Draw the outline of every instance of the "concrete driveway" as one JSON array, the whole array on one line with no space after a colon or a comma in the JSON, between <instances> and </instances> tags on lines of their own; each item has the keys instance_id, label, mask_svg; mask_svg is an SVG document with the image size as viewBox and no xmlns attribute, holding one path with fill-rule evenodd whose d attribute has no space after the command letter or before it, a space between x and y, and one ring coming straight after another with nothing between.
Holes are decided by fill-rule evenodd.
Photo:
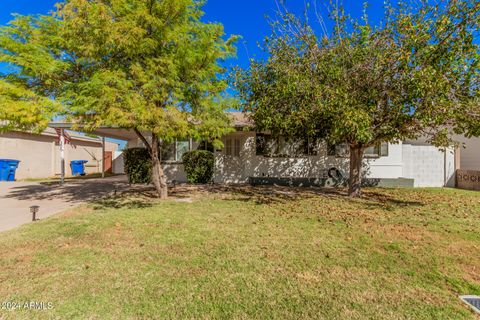
<instances>
[{"instance_id":1,"label":"concrete driveway","mask_svg":"<svg viewBox=\"0 0 480 320\"><path fill-rule=\"evenodd\" d=\"M42 219L83 203L101 198L111 193L116 189L120 191L124 191L130 187L125 176L116 176L103 179L90 179L70 181L61 186L58 182L43 182L39 183L27 182L0 182L0 232L14 228L23 224L31 222L32 217L29 211L30 206L35 205L41 206L37 218Z\"/></svg>"}]
</instances>

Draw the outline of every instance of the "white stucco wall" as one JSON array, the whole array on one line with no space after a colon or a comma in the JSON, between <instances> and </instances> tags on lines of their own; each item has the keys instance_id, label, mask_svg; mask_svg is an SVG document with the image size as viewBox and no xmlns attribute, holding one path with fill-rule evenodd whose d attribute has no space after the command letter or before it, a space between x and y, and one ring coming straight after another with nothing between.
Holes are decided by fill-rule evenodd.
<instances>
[{"instance_id":1,"label":"white stucco wall","mask_svg":"<svg viewBox=\"0 0 480 320\"><path fill-rule=\"evenodd\" d=\"M168 177L168 181L173 181L180 182L182 183L187 182L187 177L184 168L183 164L177 163L167 163L163 165L163 166L165 173Z\"/></svg>"},{"instance_id":2,"label":"white stucco wall","mask_svg":"<svg viewBox=\"0 0 480 320\"><path fill-rule=\"evenodd\" d=\"M123 152L121 151L116 151L113 153L112 168L112 172L115 174L124 174L125 170L124 169L124 163Z\"/></svg>"},{"instance_id":3,"label":"white stucco wall","mask_svg":"<svg viewBox=\"0 0 480 320\"><path fill-rule=\"evenodd\" d=\"M249 177L269 177L292 178L319 178L324 176L326 170L335 167L341 170L346 175L348 175L349 169L349 159L331 156L327 156L327 148L326 143L322 145L318 156L309 156L294 158L271 158L256 155L256 136L254 132L237 132L226 137L240 139L242 147L239 157L226 156L223 152L216 152L216 169L214 181L218 183L247 183ZM397 144L389 144L389 157L366 159L364 169L366 177L375 178L397 178L402 177L403 172L402 157L402 143Z\"/></svg>"},{"instance_id":4,"label":"white stucco wall","mask_svg":"<svg viewBox=\"0 0 480 320\"><path fill-rule=\"evenodd\" d=\"M442 187L444 186L455 187L455 157L453 149L448 149L444 152L433 146L420 142L414 142L404 143L403 148L403 176L406 178L410 178L415 180L414 185L417 187Z\"/></svg>"},{"instance_id":5,"label":"white stucco wall","mask_svg":"<svg viewBox=\"0 0 480 320\"><path fill-rule=\"evenodd\" d=\"M365 162L366 177L373 178L390 178L394 179L403 177L403 144L404 143L400 142L396 144L389 144L389 150L388 157L383 157L372 159L366 159Z\"/></svg>"},{"instance_id":6,"label":"white stucco wall","mask_svg":"<svg viewBox=\"0 0 480 320\"><path fill-rule=\"evenodd\" d=\"M228 135L224 140L231 138L240 140L241 148L240 157L227 156L224 151L216 151L215 156L216 160L214 178L215 183L247 183L250 177L306 178L322 178L325 174L325 170L335 167L339 169L347 176L349 171L349 159L340 157L328 156L326 143L321 146L319 154L315 156L307 156L295 158L271 158L256 155L256 134L252 132L243 132L239 131ZM404 178L415 179L415 187L442 187L446 184L451 187L455 186L455 156L453 150L448 150L446 154L442 151L421 141L409 141L390 144L387 157L364 159L364 176L370 178ZM186 182L186 177L182 163L165 163L164 168L169 181ZM139 146L138 141L130 141L128 147Z\"/></svg>"}]
</instances>

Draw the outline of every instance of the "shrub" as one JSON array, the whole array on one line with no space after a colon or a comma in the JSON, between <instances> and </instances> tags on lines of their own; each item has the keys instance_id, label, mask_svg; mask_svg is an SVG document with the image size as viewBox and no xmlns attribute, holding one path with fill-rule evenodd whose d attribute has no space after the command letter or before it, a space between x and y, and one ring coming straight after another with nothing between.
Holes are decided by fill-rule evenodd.
<instances>
[{"instance_id":1,"label":"shrub","mask_svg":"<svg viewBox=\"0 0 480 320\"><path fill-rule=\"evenodd\" d=\"M145 148L132 148L124 151L123 155L124 157L124 167L130 183L134 184L151 183L151 174L152 170L151 163L151 157L149 151Z\"/></svg>"},{"instance_id":2,"label":"shrub","mask_svg":"<svg viewBox=\"0 0 480 320\"><path fill-rule=\"evenodd\" d=\"M182 160L184 165L187 178L190 183L210 183L213 179L215 158L213 153L209 151L201 150L197 150L195 151L188 152L183 155Z\"/></svg>"}]
</instances>

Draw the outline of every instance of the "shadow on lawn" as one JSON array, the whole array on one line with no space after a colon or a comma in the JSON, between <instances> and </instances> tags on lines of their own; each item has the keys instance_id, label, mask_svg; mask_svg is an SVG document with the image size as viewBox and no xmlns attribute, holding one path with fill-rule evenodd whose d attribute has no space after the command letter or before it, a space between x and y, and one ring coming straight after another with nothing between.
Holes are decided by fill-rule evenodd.
<instances>
[{"instance_id":1,"label":"shadow on lawn","mask_svg":"<svg viewBox=\"0 0 480 320\"><path fill-rule=\"evenodd\" d=\"M128 183L123 175L101 179L71 180L62 185L58 182L22 183L13 183L7 194L3 197L21 200L48 200L75 203L94 201L101 198L118 191L128 190L132 188ZM141 186L135 188L140 190Z\"/></svg>"},{"instance_id":2,"label":"shadow on lawn","mask_svg":"<svg viewBox=\"0 0 480 320\"><path fill-rule=\"evenodd\" d=\"M409 207L414 206L418 207L426 205L426 203L418 201L407 200L398 198L398 195L391 195L393 189L383 189L384 193L377 192L377 189L370 189L359 199L357 201L363 201L362 205L367 209L371 209L382 208L388 210L393 210L397 208ZM347 198L354 202L356 200L354 199Z\"/></svg>"},{"instance_id":3,"label":"shadow on lawn","mask_svg":"<svg viewBox=\"0 0 480 320\"><path fill-rule=\"evenodd\" d=\"M227 194L232 194L230 200L241 201L253 201L259 205L268 204L280 204L300 200L318 197L323 197L351 202L358 204L366 209L371 209L380 208L389 210L393 210L400 207L417 206L421 206L426 205L421 202L402 199L390 191L393 189L380 189L385 191L380 193L377 189L368 189L361 198L356 199L348 197L348 192L344 189L311 188L271 186L256 186L244 185L242 186L211 186L209 191L210 193Z\"/></svg>"},{"instance_id":4,"label":"shadow on lawn","mask_svg":"<svg viewBox=\"0 0 480 320\"><path fill-rule=\"evenodd\" d=\"M161 203L157 196L155 189L151 186L143 186L142 190L135 189L125 190L113 195L100 199L91 202L95 210L106 209L124 209L122 208L131 209L135 209L148 208L160 203ZM168 199L178 201L191 199L192 193L197 193L196 188L169 188L170 198Z\"/></svg>"},{"instance_id":5,"label":"shadow on lawn","mask_svg":"<svg viewBox=\"0 0 480 320\"><path fill-rule=\"evenodd\" d=\"M400 194L390 189L366 189L363 197L359 199L353 199L349 198L345 189L306 188L298 187L235 185L193 185L183 184L170 187L170 200L186 202L212 195L227 201L232 200L237 201L254 202L259 205L268 204L279 204L293 202L298 200L321 197L353 202L366 209L380 208L390 210L401 207L414 206L422 206L424 203L407 199L402 199ZM132 209L150 207L158 203L154 187L145 185L129 185L125 177L111 177L104 179L96 179L71 182L61 185L55 182L49 182L29 184L20 184L11 188L5 197L23 200L52 200L75 203L91 202L96 209L109 208L119 209L124 208Z\"/></svg>"},{"instance_id":6,"label":"shadow on lawn","mask_svg":"<svg viewBox=\"0 0 480 320\"><path fill-rule=\"evenodd\" d=\"M92 202L94 210L111 209L137 209L148 208L153 206L153 202L151 200L141 199L131 199L120 197L113 197L97 200Z\"/></svg>"}]
</instances>

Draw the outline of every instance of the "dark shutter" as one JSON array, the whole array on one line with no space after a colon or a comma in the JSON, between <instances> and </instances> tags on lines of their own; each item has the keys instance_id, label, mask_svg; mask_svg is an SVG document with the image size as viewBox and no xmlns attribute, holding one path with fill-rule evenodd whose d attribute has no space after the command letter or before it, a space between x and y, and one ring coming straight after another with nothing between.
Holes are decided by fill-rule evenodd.
<instances>
[{"instance_id":1,"label":"dark shutter","mask_svg":"<svg viewBox=\"0 0 480 320\"><path fill-rule=\"evenodd\" d=\"M234 142L234 149L233 154L235 157L239 157L240 156L241 142L239 139L235 139Z\"/></svg>"}]
</instances>

